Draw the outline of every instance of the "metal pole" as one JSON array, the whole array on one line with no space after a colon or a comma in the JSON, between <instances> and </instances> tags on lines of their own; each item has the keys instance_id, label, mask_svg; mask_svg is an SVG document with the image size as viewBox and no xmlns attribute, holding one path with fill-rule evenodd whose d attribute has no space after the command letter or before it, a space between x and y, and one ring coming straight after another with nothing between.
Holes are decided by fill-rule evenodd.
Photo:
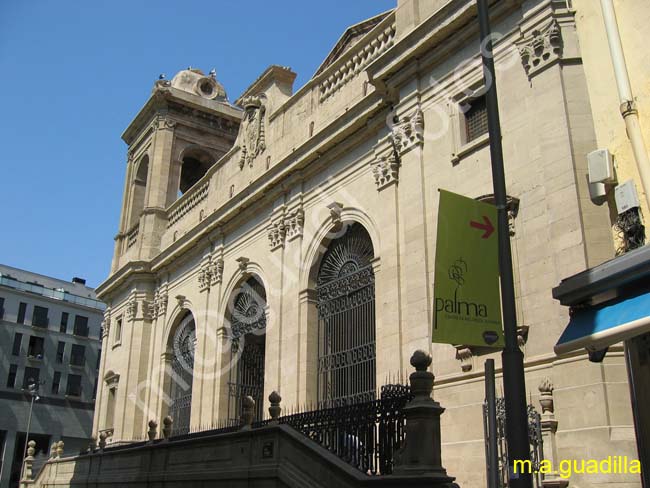
<instances>
[{"instance_id":1,"label":"metal pole","mask_svg":"<svg viewBox=\"0 0 650 488\"><path fill-rule=\"evenodd\" d=\"M486 100L494 193L498 216L499 267L501 282L501 295L504 329L505 347L502 353L504 392L507 427L506 431L508 451L508 468L511 488L532 488L532 473L515 473L513 467L514 460L530 460L523 355L518 345L514 285L507 210L507 198L501 140L501 134L492 43L487 0L477 0L481 42L481 52L486 89Z\"/></svg>"},{"instance_id":2,"label":"metal pole","mask_svg":"<svg viewBox=\"0 0 650 488\"><path fill-rule=\"evenodd\" d=\"M25 436L24 445L24 450L22 459L21 466L20 478L22 479L24 472L24 465L27 452L28 443L29 439L28 439L30 431L33 409L35 398L35 391L31 388L35 386L33 384L28 385L28 386L31 397L30 405L30 409L28 418L28 422Z\"/></svg>"},{"instance_id":3,"label":"metal pole","mask_svg":"<svg viewBox=\"0 0 650 488\"><path fill-rule=\"evenodd\" d=\"M487 408L488 442L488 488L499 488L498 450L496 426L496 404L495 381L495 368L494 359L487 359L485 362L485 383Z\"/></svg>"}]
</instances>

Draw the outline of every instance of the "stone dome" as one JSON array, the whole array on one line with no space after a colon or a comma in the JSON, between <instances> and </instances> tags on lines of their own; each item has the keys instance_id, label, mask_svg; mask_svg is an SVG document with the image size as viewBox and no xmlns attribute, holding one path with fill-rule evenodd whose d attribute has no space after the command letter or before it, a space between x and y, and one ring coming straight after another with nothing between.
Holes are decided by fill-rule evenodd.
<instances>
[{"instance_id":1,"label":"stone dome","mask_svg":"<svg viewBox=\"0 0 650 488\"><path fill-rule=\"evenodd\" d=\"M222 84L217 81L215 72L213 69L207 77L201 70L190 67L177 73L171 81L171 87L208 99L225 101L227 97L225 90Z\"/></svg>"}]
</instances>

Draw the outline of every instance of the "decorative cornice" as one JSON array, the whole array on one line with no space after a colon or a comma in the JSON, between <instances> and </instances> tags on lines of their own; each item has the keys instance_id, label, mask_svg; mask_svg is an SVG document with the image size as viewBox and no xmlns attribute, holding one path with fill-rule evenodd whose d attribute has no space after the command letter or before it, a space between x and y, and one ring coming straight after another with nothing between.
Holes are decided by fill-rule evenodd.
<instances>
[{"instance_id":1,"label":"decorative cornice","mask_svg":"<svg viewBox=\"0 0 650 488\"><path fill-rule=\"evenodd\" d=\"M554 18L546 27L540 30L536 29L532 31L531 35L517 43L523 66L529 79L562 57L563 43L561 29L557 21Z\"/></svg>"},{"instance_id":2,"label":"decorative cornice","mask_svg":"<svg viewBox=\"0 0 650 488\"><path fill-rule=\"evenodd\" d=\"M339 67L320 83L320 97L319 102L323 102L339 90L368 66L373 61L386 51L394 44L395 36L395 24L389 26L372 39L366 41L365 45L357 47L358 52Z\"/></svg>"}]
</instances>

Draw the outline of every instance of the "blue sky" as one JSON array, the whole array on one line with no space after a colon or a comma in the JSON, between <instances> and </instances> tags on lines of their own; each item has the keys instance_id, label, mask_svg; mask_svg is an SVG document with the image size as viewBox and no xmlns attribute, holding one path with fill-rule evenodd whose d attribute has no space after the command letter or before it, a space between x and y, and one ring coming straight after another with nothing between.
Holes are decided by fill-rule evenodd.
<instances>
[{"instance_id":1,"label":"blue sky","mask_svg":"<svg viewBox=\"0 0 650 488\"><path fill-rule=\"evenodd\" d=\"M290 65L298 74L295 89L305 84L347 26L394 7L397 0L330 0L316 3L296 0L258 1L171 1L5 0L0 3L0 157L2 204L0 263L65 279L75 276L86 277L90 286L98 286L108 274L119 217L127 148L119 136L145 102L158 75L165 72L168 78L190 65L208 72L213 66L232 101L270 64Z\"/></svg>"}]
</instances>

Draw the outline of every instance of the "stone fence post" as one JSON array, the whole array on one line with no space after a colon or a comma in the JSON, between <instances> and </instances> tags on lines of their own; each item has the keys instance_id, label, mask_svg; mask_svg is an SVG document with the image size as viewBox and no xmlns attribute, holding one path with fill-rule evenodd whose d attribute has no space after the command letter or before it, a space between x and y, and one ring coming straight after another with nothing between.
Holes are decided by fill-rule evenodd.
<instances>
[{"instance_id":1,"label":"stone fence post","mask_svg":"<svg viewBox=\"0 0 650 488\"><path fill-rule=\"evenodd\" d=\"M20 482L20 488L26 488L33 484L32 476L34 475L32 471L35 451L36 442L31 439L28 443L27 455L24 460L23 465L22 474Z\"/></svg>"},{"instance_id":2,"label":"stone fence post","mask_svg":"<svg viewBox=\"0 0 650 488\"><path fill-rule=\"evenodd\" d=\"M562 478L557 471L558 461L556 434L558 424L554 412L553 385L550 378L544 378L538 388L540 392L540 403L542 408L541 423L542 438L544 449L544 456L546 460L550 461L553 468L553 472L545 474L542 481L543 488L565 488L569 483L569 479Z\"/></svg>"},{"instance_id":3,"label":"stone fence post","mask_svg":"<svg viewBox=\"0 0 650 488\"><path fill-rule=\"evenodd\" d=\"M410 363L417 370L409 376L411 392L415 396L404 408L406 420L406 439L400 450L396 453L393 474L397 476L406 476L410 475L431 477L435 479L432 486L458 487L442 465L441 456L440 416L444 411L443 407L431 398L434 382L434 375L427 370L432 361L431 356L424 351L418 350L412 355Z\"/></svg>"},{"instance_id":4,"label":"stone fence post","mask_svg":"<svg viewBox=\"0 0 650 488\"><path fill-rule=\"evenodd\" d=\"M253 418L254 416L255 402L252 396L245 396L242 400L242 410L241 419L242 425L241 430L250 430L252 427Z\"/></svg>"}]
</instances>

